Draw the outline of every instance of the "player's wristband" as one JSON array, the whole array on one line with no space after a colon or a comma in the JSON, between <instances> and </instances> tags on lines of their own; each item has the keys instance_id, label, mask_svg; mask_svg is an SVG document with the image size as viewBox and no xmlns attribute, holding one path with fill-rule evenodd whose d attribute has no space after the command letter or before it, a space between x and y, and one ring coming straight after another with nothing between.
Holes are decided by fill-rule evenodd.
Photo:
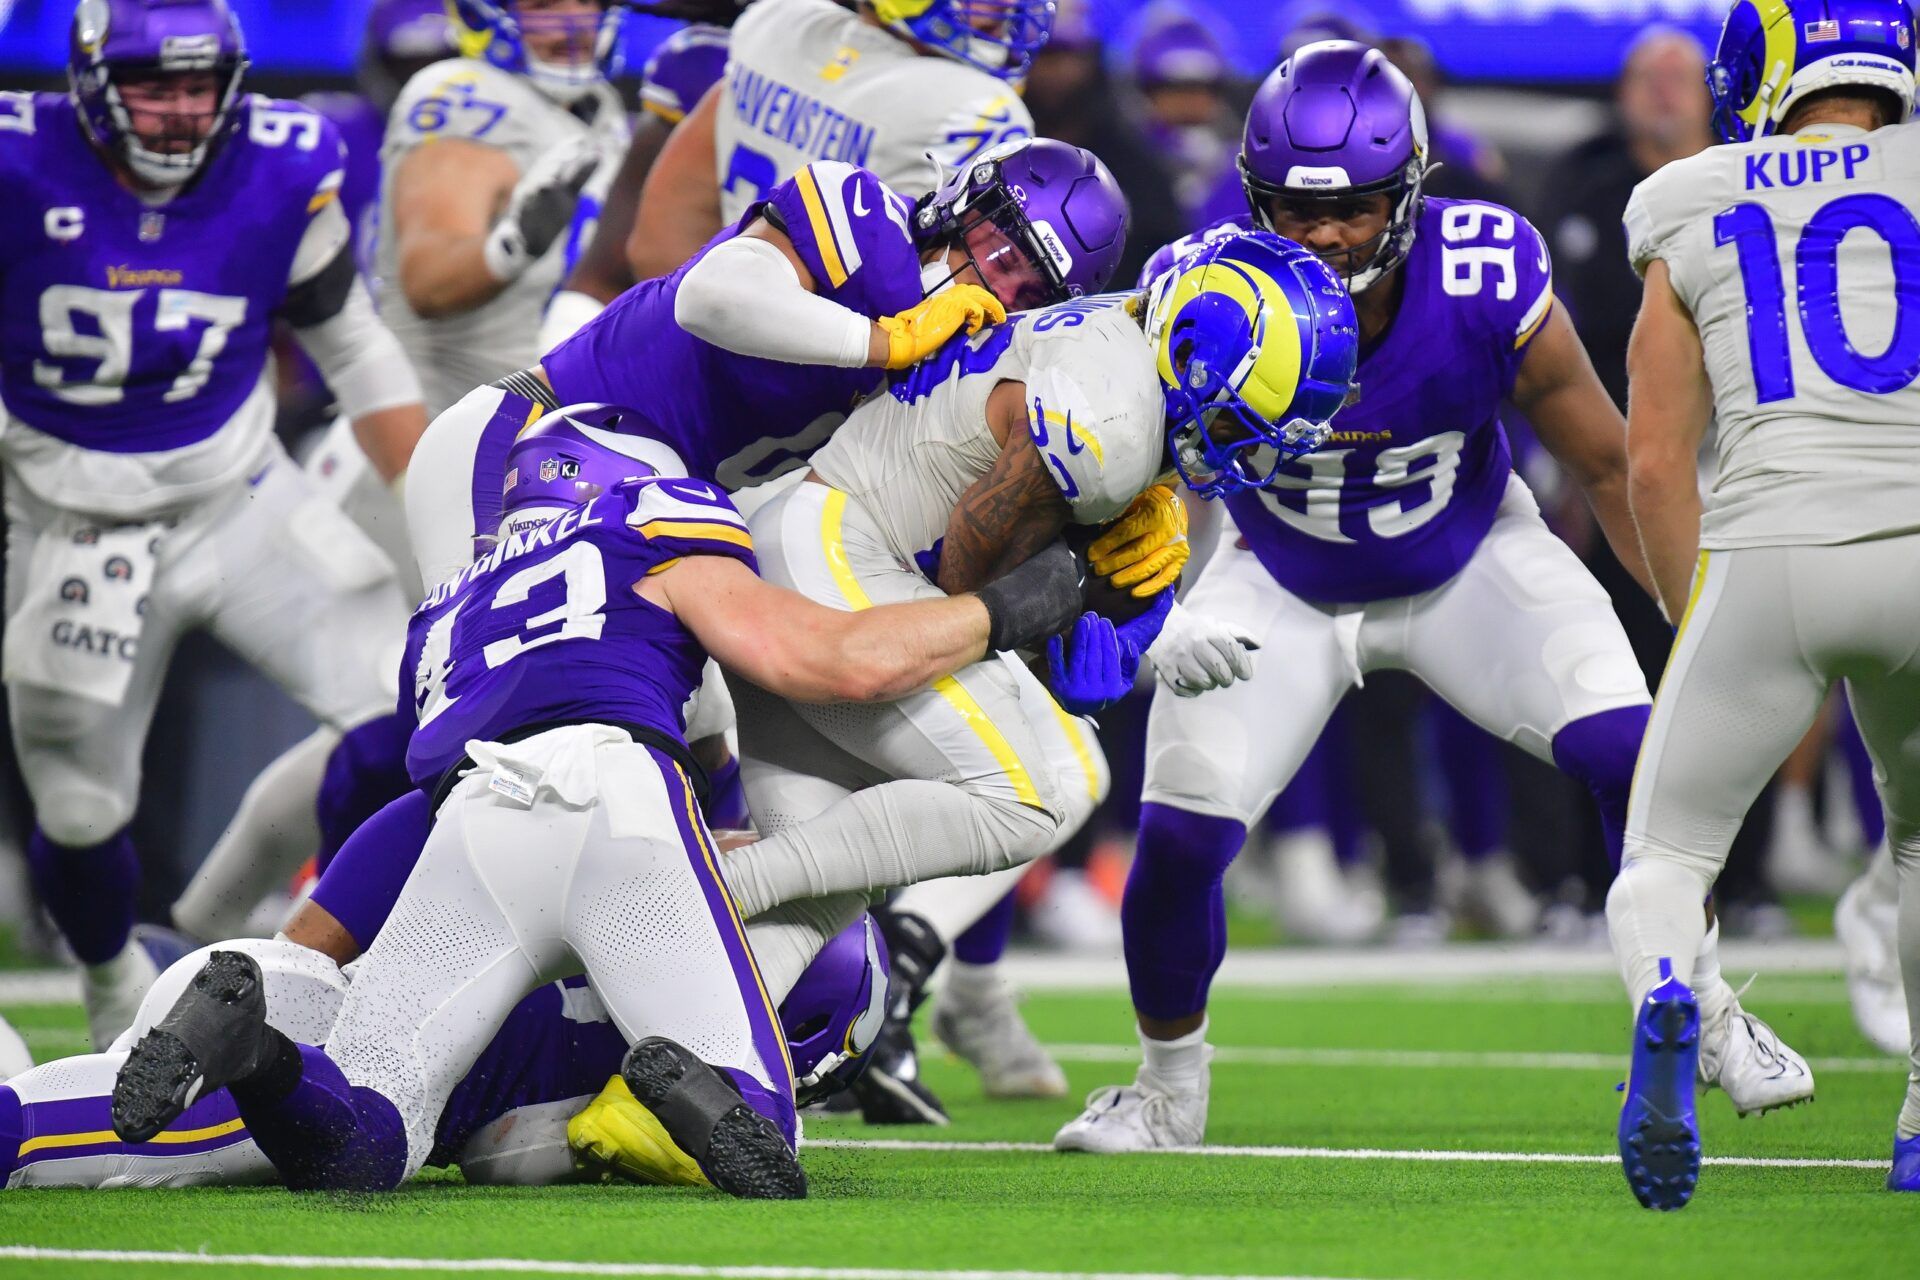
<instances>
[{"instance_id":1,"label":"player's wristband","mask_svg":"<svg viewBox=\"0 0 1920 1280\"><path fill-rule=\"evenodd\" d=\"M517 222L508 217L497 224L488 235L483 245L483 258L486 268L495 280L503 284L511 284L523 275L533 260Z\"/></svg>"},{"instance_id":2,"label":"player's wristband","mask_svg":"<svg viewBox=\"0 0 1920 1280\"><path fill-rule=\"evenodd\" d=\"M988 650L992 652L1036 647L1072 624L1084 608L1082 597L1084 570L1080 560L1064 541L1056 541L1005 575L987 584L976 593L988 610L989 620Z\"/></svg>"}]
</instances>

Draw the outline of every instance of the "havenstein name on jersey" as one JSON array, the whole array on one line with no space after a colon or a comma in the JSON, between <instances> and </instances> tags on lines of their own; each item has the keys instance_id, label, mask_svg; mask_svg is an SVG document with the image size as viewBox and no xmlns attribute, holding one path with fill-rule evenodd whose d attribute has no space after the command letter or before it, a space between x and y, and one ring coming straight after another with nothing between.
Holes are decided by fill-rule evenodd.
<instances>
[{"instance_id":1,"label":"havenstein name on jersey","mask_svg":"<svg viewBox=\"0 0 1920 1280\"><path fill-rule=\"evenodd\" d=\"M728 67L728 80L736 117L745 129L761 133L813 158L844 161L864 168L868 165L875 134L874 126L852 118L819 99L735 62Z\"/></svg>"}]
</instances>

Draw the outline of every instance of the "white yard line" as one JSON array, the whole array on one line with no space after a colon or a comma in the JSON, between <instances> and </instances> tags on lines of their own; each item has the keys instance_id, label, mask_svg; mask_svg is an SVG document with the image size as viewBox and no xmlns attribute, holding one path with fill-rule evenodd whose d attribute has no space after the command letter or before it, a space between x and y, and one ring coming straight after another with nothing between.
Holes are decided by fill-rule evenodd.
<instances>
[{"instance_id":1,"label":"white yard line","mask_svg":"<svg viewBox=\"0 0 1920 1280\"><path fill-rule=\"evenodd\" d=\"M281 1268L297 1270L336 1269L397 1272L519 1274L612 1277L689 1277L698 1280L1317 1280L1310 1277L1266 1275L1216 1276L1179 1273L952 1269L933 1269L760 1266L702 1266L665 1263L633 1263L501 1258L433 1258L260 1254L228 1254L0 1246L0 1260Z\"/></svg>"},{"instance_id":2,"label":"white yard line","mask_svg":"<svg viewBox=\"0 0 1920 1280\"><path fill-rule=\"evenodd\" d=\"M1626 1054L1547 1052L1461 1051L1417 1051L1374 1049L1215 1046L1213 1063L1266 1066L1371 1067L1415 1069L1626 1070ZM1138 1045L1047 1044L1047 1051L1060 1061L1133 1064L1141 1060ZM1819 1057L1809 1060L1815 1071L1841 1074L1907 1072L1906 1061L1890 1057Z\"/></svg>"},{"instance_id":3,"label":"white yard line","mask_svg":"<svg viewBox=\"0 0 1920 1280\"><path fill-rule=\"evenodd\" d=\"M1497 982L1497 996L1467 993L1467 998L1504 998L1509 983L1540 982L1542 999L1555 1000L1551 979L1615 977L1618 968L1607 949L1528 943L1458 943L1427 951L1411 952L1380 948L1254 948L1230 952L1214 982L1216 987L1235 990L1380 986L1419 988L1452 984ZM1125 971L1118 955L1070 956L1017 950L1006 957L1002 969L1015 987L1027 991L1124 991ZM1843 972L1843 957L1838 944L1828 938L1763 944L1732 941L1722 946L1722 968L1729 973L1824 975ZM0 1004L65 1004L79 1001L78 976L64 970L0 972ZM1578 998L1590 999L1597 993L1583 983ZM1600 995L1626 1003L1624 997L1605 989Z\"/></svg>"},{"instance_id":4,"label":"white yard line","mask_svg":"<svg viewBox=\"0 0 1920 1280\"><path fill-rule=\"evenodd\" d=\"M1583 1164L1605 1165L1618 1164L1619 1156L1610 1154L1473 1151L1275 1146L1202 1146L1164 1149L1150 1154L1164 1155L1274 1159L1369 1160L1424 1162ZM921 1152L1054 1153L1054 1149L1046 1143L935 1141L875 1139L807 1139L804 1148ZM1729 1167L1805 1169L1836 1168L1884 1171L1890 1166L1887 1161L1860 1159L1791 1158L1706 1156L1704 1164Z\"/></svg>"}]
</instances>

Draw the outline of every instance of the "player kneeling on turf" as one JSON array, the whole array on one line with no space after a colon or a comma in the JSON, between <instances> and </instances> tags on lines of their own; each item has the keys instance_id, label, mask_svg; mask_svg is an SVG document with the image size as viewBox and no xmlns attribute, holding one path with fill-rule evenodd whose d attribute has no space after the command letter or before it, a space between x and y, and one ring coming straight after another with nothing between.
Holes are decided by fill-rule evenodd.
<instances>
[{"instance_id":1,"label":"player kneeling on turf","mask_svg":"<svg viewBox=\"0 0 1920 1280\"><path fill-rule=\"evenodd\" d=\"M390 1189L413 1175L432 1149L434 1117L514 1003L541 981L585 971L631 1047L621 1067L627 1087L715 1186L739 1196L798 1198L807 1185L794 1153L794 1091L776 1022L699 815L680 713L708 654L786 697L849 701L896 698L996 650L1039 644L1082 612L1079 577L1067 548L1056 545L979 593L846 614L759 580L748 529L716 486L663 472L660 446L616 430L627 411L596 405L549 414L506 455L504 521L495 550L435 590L411 621L408 655L417 725L408 752L412 778L438 801L434 828L394 911L366 954L324 1052L267 1027L257 966L241 952L218 952L121 1069L112 1099L115 1131L132 1142L152 1136L204 1092L226 1085L259 1146L291 1188Z\"/></svg>"}]
</instances>

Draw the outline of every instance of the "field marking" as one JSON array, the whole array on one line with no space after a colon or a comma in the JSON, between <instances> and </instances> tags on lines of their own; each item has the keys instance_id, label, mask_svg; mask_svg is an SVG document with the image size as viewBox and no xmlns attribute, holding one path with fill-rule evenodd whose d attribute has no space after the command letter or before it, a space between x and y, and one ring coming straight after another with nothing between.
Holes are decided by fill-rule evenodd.
<instances>
[{"instance_id":1,"label":"field marking","mask_svg":"<svg viewBox=\"0 0 1920 1280\"><path fill-rule=\"evenodd\" d=\"M0 1259L117 1264L142 1263L199 1266L265 1267L301 1270L327 1269L443 1273L509 1273L617 1277L690 1277L708 1280L1328 1280L1321 1277L1265 1275L1210 1275L1162 1272L1076 1272L1021 1270L869 1268L765 1266L705 1266L663 1263L630 1263L498 1258L459 1259L359 1256L252 1254L218 1254L199 1252L46 1248L30 1246L0 1246Z\"/></svg>"},{"instance_id":2,"label":"field marking","mask_svg":"<svg viewBox=\"0 0 1920 1280\"><path fill-rule=\"evenodd\" d=\"M1377 1160L1423 1162L1581 1164L1618 1164L1619 1156L1576 1153L1516 1152L1278 1146L1208 1146L1166 1148L1143 1154L1274 1159ZM887 1139L806 1139L802 1147L845 1150L920 1151L1060 1154L1048 1143L939 1141ZM1863 1159L1709 1156L1703 1158L1706 1165L1759 1168L1888 1170L1889 1161Z\"/></svg>"},{"instance_id":3,"label":"field marking","mask_svg":"<svg viewBox=\"0 0 1920 1280\"><path fill-rule=\"evenodd\" d=\"M1625 1072L1629 1062L1626 1054L1499 1051L1421 1051L1370 1049L1215 1046L1212 1062L1229 1065L1398 1068L1426 1069L1608 1070ZM1141 1056L1137 1045L1049 1044L1044 1047L1055 1059L1070 1062L1137 1064ZM1898 1072L1903 1074L1909 1069L1905 1060L1889 1057L1827 1057L1808 1060L1815 1070L1840 1074Z\"/></svg>"},{"instance_id":4,"label":"field marking","mask_svg":"<svg viewBox=\"0 0 1920 1280\"><path fill-rule=\"evenodd\" d=\"M1462 942L1431 950L1409 951L1380 947L1324 948L1248 948L1230 951L1213 984L1219 989L1326 988L1381 986L1415 988L1491 981L1539 983L1567 977L1616 977L1618 969L1608 948L1577 947L1538 942L1510 943ZM1016 950L1005 958L1002 971L1017 988L1029 991L1124 991L1126 983L1119 953L1075 955ZM1844 971L1844 953L1832 939L1803 939L1772 943L1730 941L1722 945L1722 969L1730 973L1837 975ZM0 972L0 1004L37 1005L73 1003L79 1001L79 981L75 972L52 969Z\"/></svg>"}]
</instances>

